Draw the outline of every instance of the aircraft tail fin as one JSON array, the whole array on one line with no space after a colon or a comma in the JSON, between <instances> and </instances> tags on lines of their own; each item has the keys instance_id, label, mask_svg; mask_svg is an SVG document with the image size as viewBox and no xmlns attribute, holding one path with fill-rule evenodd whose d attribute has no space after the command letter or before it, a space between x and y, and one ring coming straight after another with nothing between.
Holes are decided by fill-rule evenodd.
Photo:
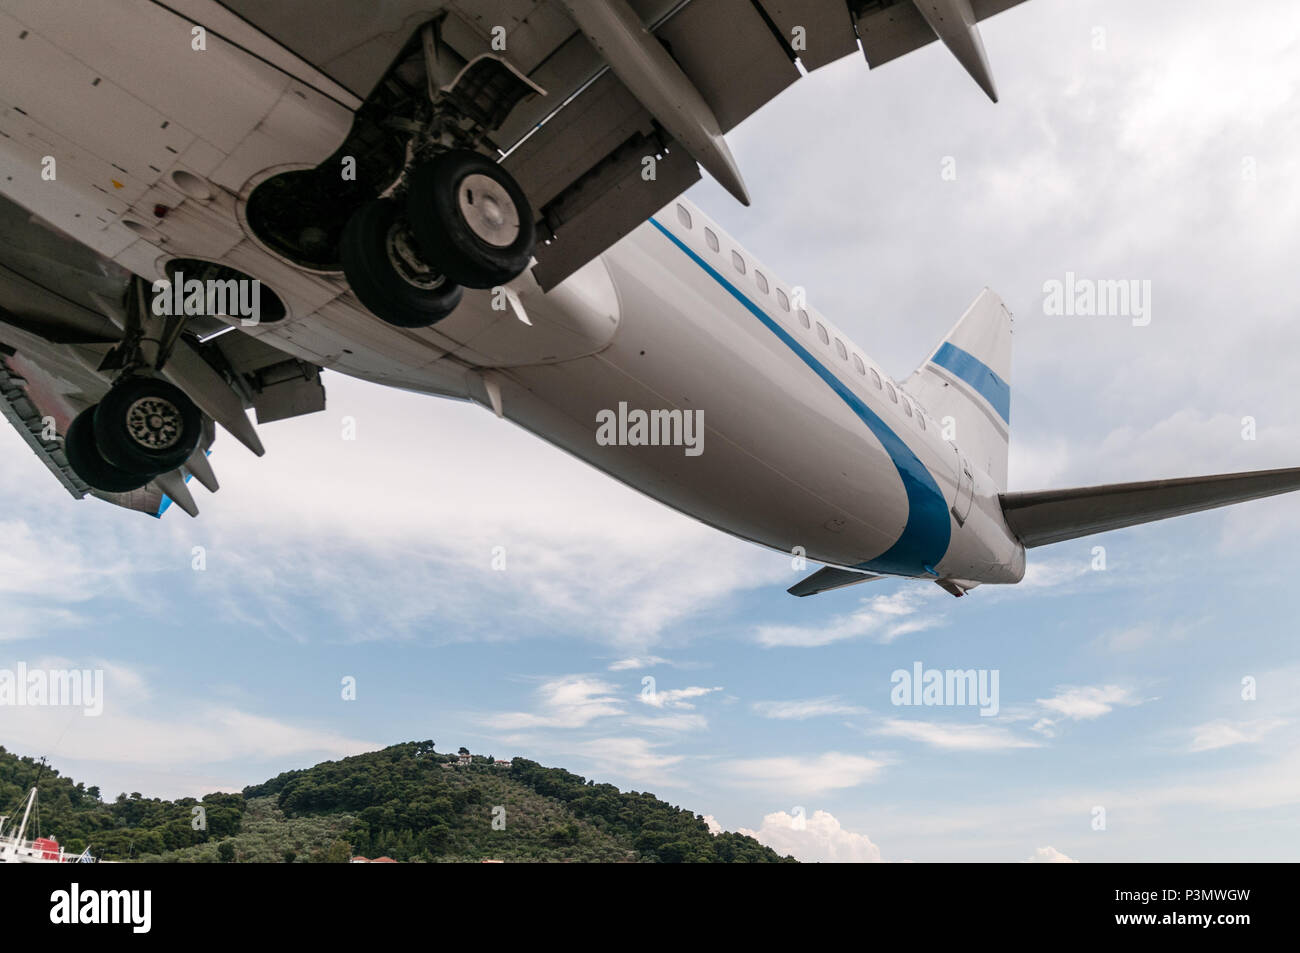
<instances>
[{"instance_id":1,"label":"aircraft tail fin","mask_svg":"<svg viewBox=\"0 0 1300 953\"><path fill-rule=\"evenodd\" d=\"M1003 493L1000 497L1006 522L1026 546L1030 548L1283 493L1300 489L1300 467L1206 476L1032 492Z\"/></svg>"},{"instance_id":2,"label":"aircraft tail fin","mask_svg":"<svg viewBox=\"0 0 1300 953\"><path fill-rule=\"evenodd\" d=\"M904 388L941 424L952 428L951 438L974 465L981 467L1002 490L1007 487L1012 341L1012 316L999 296L987 288L982 291L948 335L907 381Z\"/></svg>"}]
</instances>

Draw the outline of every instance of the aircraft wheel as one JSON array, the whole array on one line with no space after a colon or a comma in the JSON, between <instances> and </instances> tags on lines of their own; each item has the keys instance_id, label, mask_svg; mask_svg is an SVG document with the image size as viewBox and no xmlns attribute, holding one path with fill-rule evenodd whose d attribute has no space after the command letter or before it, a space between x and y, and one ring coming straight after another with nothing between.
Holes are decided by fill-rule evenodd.
<instances>
[{"instance_id":1,"label":"aircraft wheel","mask_svg":"<svg viewBox=\"0 0 1300 953\"><path fill-rule=\"evenodd\" d=\"M365 307L382 320L397 327L414 328L429 326L450 314L462 298L462 288L447 277L434 271L417 251L409 226L398 215L398 206L389 200L375 200L362 205L352 215L343 231L340 250L344 272L353 291Z\"/></svg>"},{"instance_id":2,"label":"aircraft wheel","mask_svg":"<svg viewBox=\"0 0 1300 953\"><path fill-rule=\"evenodd\" d=\"M421 253L454 280L467 287L481 289L492 288L509 282L527 269L535 246L536 231L531 208L518 183L497 163L479 153L468 150L452 150L440 154L411 172L406 205Z\"/></svg>"},{"instance_id":3,"label":"aircraft wheel","mask_svg":"<svg viewBox=\"0 0 1300 953\"><path fill-rule=\"evenodd\" d=\"M128 492L142 487L153 478L153 474L135 474L119 468L108 462L101 454L96 443L94 431L94 420L95 406L84 410L73 420L64 437L64 451L73 470L84 482L96 490L112 493Z\"/></svg>"},{"instance_id":4,"label":"aircraft wheel","mask_svg":"<svg viewBox=\"0 0 1300 953\"><path fill-rule=\"evenodd\" d=\"M155 475L176 469L188 459L198 444L202 429L202 416L196 405L179 388L164 380L147 377L128 377L116 382L96 407L94 415L94 432L95 440L104 459L119 469L131 473Z\"/></svg>"}]
</instances>

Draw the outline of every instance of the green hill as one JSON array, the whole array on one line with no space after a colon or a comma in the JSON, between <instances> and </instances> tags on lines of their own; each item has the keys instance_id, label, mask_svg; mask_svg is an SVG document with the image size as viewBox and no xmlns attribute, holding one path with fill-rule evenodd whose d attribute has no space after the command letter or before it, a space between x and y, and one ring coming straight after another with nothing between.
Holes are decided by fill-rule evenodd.
<instances>
[{"instance_id":1,"label":"green hill","mask_svg":"<svg viewBox=\"0 0 1300 953\"><path fill-rule=\"evenodd\" d=\"M242 792L166 801L121 793L112 803L103 801L97 788L77 784L47 768L40 778L41 829L75 853L89 846L100 859L182 862L345 862L353 854L406 861L661 862L789 862L750 837L729 833L711 835L701 818L646 793L628 792L517 757L507 769L478 756L460 765L456 755L437 753L432 741L406 743L284 774ZM31 787L41 769L33 759L16 757L0 747L0 812L9 813ZM206 829L195 829L196 807L206 816Z\"/></svg>"}]
</instances>

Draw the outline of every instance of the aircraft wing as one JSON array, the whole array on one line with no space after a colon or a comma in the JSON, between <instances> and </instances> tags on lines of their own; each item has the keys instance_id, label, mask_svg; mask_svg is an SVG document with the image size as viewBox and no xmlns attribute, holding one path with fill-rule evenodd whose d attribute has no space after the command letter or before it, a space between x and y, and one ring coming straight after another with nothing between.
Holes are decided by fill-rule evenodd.
<instances>
[{"instance_id":1,"label":"aircraft wing","mask_svg":"<svg viewBox=\"0 0 1300 953\"><path fill-rule=\"evenodd\" d=\"M497 88L486 82L474 88L476 104L493 116L484 144L497 150L528 196L541 224L535 277L548 290L633 229L700 178L699 163L744 203L748 204L740 163L731 155L723 135L806 73L862 49L869 67L876 67L936 40L942 41L989 95L995 97L977 23L1024 0L444 0L388 0L384 3L358 3L353 0L225 0L225 5L361 100L396 77L413 86L430 49L417 32L432 21L435 59L453 76L490 56L527 81L530 91L509 80ZM502 118L492 109L494 92L512 85L526 96L508 101Z\"/></svg>"},{"instance_id":2,"label":"aircraft wing","mask_svg":"<svg viewBox=\"0 0 1300 953\"><path fill-rule=\"evenodd\" d=\"M1293 491L1300 488L1300 467L1239 473L1032 492L1005 493L1000 496L1006 522L1026 546L1030 548Z\"/></svg>"},{"instance_id":3,"label":"aircraft wing","mask_svg":"<svg viewBox=\"0 0 1300 953\"><path fill-rule=\"evenodd\" d=\"M90 494L124 507L158 516L171 500L193 516L199 511L186 484L190 476L213 492L219 486L206 457L218 423L258 455L263 447L245 408L255 408L260 423L324 408L324 392L317 367L295 360L255 338L212 319L191 319L162 373L188 392L204 412L204 429L199 448L182 469L161 475L140 489L126 493L105 493L88 487L71 468L62 445L69 423L85 408L97 403L108 390L113 376L98 369L114 344L121 338L129 283L139 279L7 200L0 198L0 412L70 495L80 499Z\"/></svg>"}]
</instances>

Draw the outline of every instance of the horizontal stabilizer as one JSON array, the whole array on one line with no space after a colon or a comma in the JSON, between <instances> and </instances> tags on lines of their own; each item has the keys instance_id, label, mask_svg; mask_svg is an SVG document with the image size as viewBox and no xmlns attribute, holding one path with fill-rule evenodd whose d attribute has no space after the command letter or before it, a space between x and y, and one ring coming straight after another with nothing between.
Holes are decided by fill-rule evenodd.
<instances>
[{"instance_id":1,"label":"horizontal stabilizer","mask_svg":"<svg viewBox=\"0 0 1300 953\"><path fill-rule=\"evenodd\" d=\"M1026 546L1030 548L1288 492L1300 489L1300 467L1045 491L1007 493L1000 496L1006 522Z\"/></svg>"},{"instance_id":2,"label":"horizontal stabilizer","mask_svg":"<svg viewBox=\"0 0 1300 953\"><path fill-rule=\"evenodd\" d=\"M801 581L787 590L792 595L803 597L882 578L878 575L847 570L828 566L824 567Z\"/></svg>"}]
</instances>

